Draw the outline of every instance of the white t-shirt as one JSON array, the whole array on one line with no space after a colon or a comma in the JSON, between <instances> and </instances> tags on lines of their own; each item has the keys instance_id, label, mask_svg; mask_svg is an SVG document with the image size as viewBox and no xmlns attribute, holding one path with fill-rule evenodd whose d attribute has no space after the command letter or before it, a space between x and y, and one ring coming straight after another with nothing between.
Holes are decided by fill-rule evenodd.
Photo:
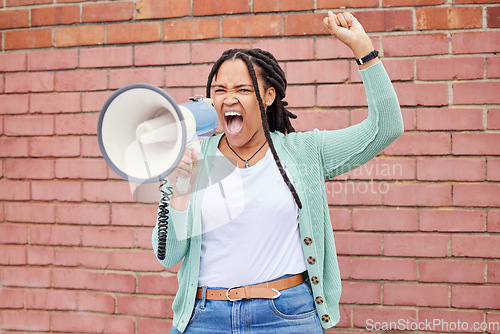
<instances>
[{"instance_id":1,"label":"white t-shirt","mask_svg":"<svg viewBox=\"0 0 500 334\"><path fill-rule=\"evenodd\" d=\"M291 193L282 178L272 156L272 152L268 149L265 157L252 166L244 169L236 168L218 149L211 174L211 185L206 189L202 203L202 223L203 228L199 282L199 286L226 288L264 282L289 274L297 274L306 270L298 226L298 209Z\"/></svg>"}]
</instances>

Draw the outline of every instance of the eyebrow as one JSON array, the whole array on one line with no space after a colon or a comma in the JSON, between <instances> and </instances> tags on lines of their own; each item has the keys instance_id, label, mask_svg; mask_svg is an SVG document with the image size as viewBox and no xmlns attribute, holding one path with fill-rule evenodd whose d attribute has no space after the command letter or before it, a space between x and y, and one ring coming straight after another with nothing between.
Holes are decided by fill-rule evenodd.
<instances>
[{"instance_id":1,"label":"eyebrow","mask_svg":"<svg viewBox=\"0 0 500 334\"><path fill-rule=\"evenodd\" d=\"M248 87L253 88L253 85L247 84L239 84L234 87L235 88L239 88ZM222 84L216 84L211 87L217 88L216 87L222 88L226 88L226 86Z\"/></svg>"}]
</instances>

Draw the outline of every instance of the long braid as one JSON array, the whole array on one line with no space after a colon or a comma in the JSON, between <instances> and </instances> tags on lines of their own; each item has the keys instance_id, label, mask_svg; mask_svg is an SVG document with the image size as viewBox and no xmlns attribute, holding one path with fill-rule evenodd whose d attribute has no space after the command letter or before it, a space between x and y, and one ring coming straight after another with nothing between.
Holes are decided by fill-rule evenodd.
<instances>
[{"instance_id":1,"label":"long braid","mask_svg":"<svg viewBox=\"0 0 500 334\"><path fill-rule=\"evenodd\" d=\"M247 67L252 80L256 97L258 101L261 114L261 118L265 136L277 167L285 183L291 192L297 206L301 209L302 205L296 190L285 171L278 156L270 135L270 131L279 131L285 134L296 131L291 124L290 118L296 118L296 116L283 107L289 104L282 100L285 96L285 92L287 84L285 75L274 56L268 52L258 49L233 49L225 51L214 65L208 77L206 96L210 98L210 90L212 81L222 64L229 59L240 59L244 61ZM260 94L257 77L254 67L254 62L262 71L263 80L271 86L275 88L276 93L276 97L273 103L267 112Z\"/></svg>"}]
</instances>

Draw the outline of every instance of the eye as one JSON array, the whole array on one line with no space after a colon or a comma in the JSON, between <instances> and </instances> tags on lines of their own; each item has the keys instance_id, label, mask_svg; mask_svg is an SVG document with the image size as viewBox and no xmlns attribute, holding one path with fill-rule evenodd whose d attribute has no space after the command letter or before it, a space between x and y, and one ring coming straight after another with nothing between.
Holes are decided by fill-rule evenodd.
<instances>
[{"instance_id":1,"label":"eye","mask_svg":"<svg viewBox=\"0 0 500 334\"><path fill-rule=\"evenodd\" d=\"M239 91L239 92L244 93L251 93L252 91L251 89L245 88L241 88Z\"/></svg>"},{"instance_id":2,"label":"eye","mask_svg":"<svg viewBox=\"0 0 500 334\"><path fill-rule=\"evenodd\" d=\"M220 88L216 88L214 91L215 94L223 94L225 93L225 89Z\"/></svg>"}]
</instances>

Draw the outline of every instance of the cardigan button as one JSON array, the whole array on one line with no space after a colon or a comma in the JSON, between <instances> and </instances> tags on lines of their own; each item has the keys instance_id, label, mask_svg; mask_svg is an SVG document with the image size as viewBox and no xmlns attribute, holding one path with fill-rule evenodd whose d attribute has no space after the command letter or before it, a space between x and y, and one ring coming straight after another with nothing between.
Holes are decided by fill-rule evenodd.
<instances>
[{"instance_id":1,"label":"cardigan button","mask_svg":"<svg viewBox=\"0 0 500 334\"><path fill-rule=\"evenodd\" d=\"M307 245L311 245L312 243L312 239L310 237L306 237L304 240L304 243Z\"/></svg>"},{"instance_id":2,"label":"cardigan button","mask_svg":"<svg viewBox=\"0 0 500 334\"><path fill-rule=\"evenodd\" d=\"M313 276L312 275L311 280L313 284L318 284L319 282L319 278L317 276Z\"/></svg>"},{"instance_id":3,"label":"cardigan button","mask_svg":"<svg viewBox=\"0 0 500 334\"><path fill-rule=\"evenodd\" d=\"M323 315L321 319L322 319L323 323L324 321L325 323L330 321L330 316L326 314L324 315Z\"/></svg>"},{"instance_id":4,"label":"cardigan button","mask_svg":"<svg viewBox=\"0 0 500 334\"><path fill-rule=\"evenodd\" d=\"M321 297L319 296L315 298L315 302L318 304L322 304L324 301L325 300Z\"/></svg>"},{"instance_id":5,"label":"cardigan button","mask_svg":"<svg viewBox=\"0 0 500 334\"><path fill-rule=\"evenodd\" d=\"M310 265L311 263L311 265L315 263L315 261L316 261L314 257L310 256L309 256L307 260Z\"/></svg>"}]
</instances>

